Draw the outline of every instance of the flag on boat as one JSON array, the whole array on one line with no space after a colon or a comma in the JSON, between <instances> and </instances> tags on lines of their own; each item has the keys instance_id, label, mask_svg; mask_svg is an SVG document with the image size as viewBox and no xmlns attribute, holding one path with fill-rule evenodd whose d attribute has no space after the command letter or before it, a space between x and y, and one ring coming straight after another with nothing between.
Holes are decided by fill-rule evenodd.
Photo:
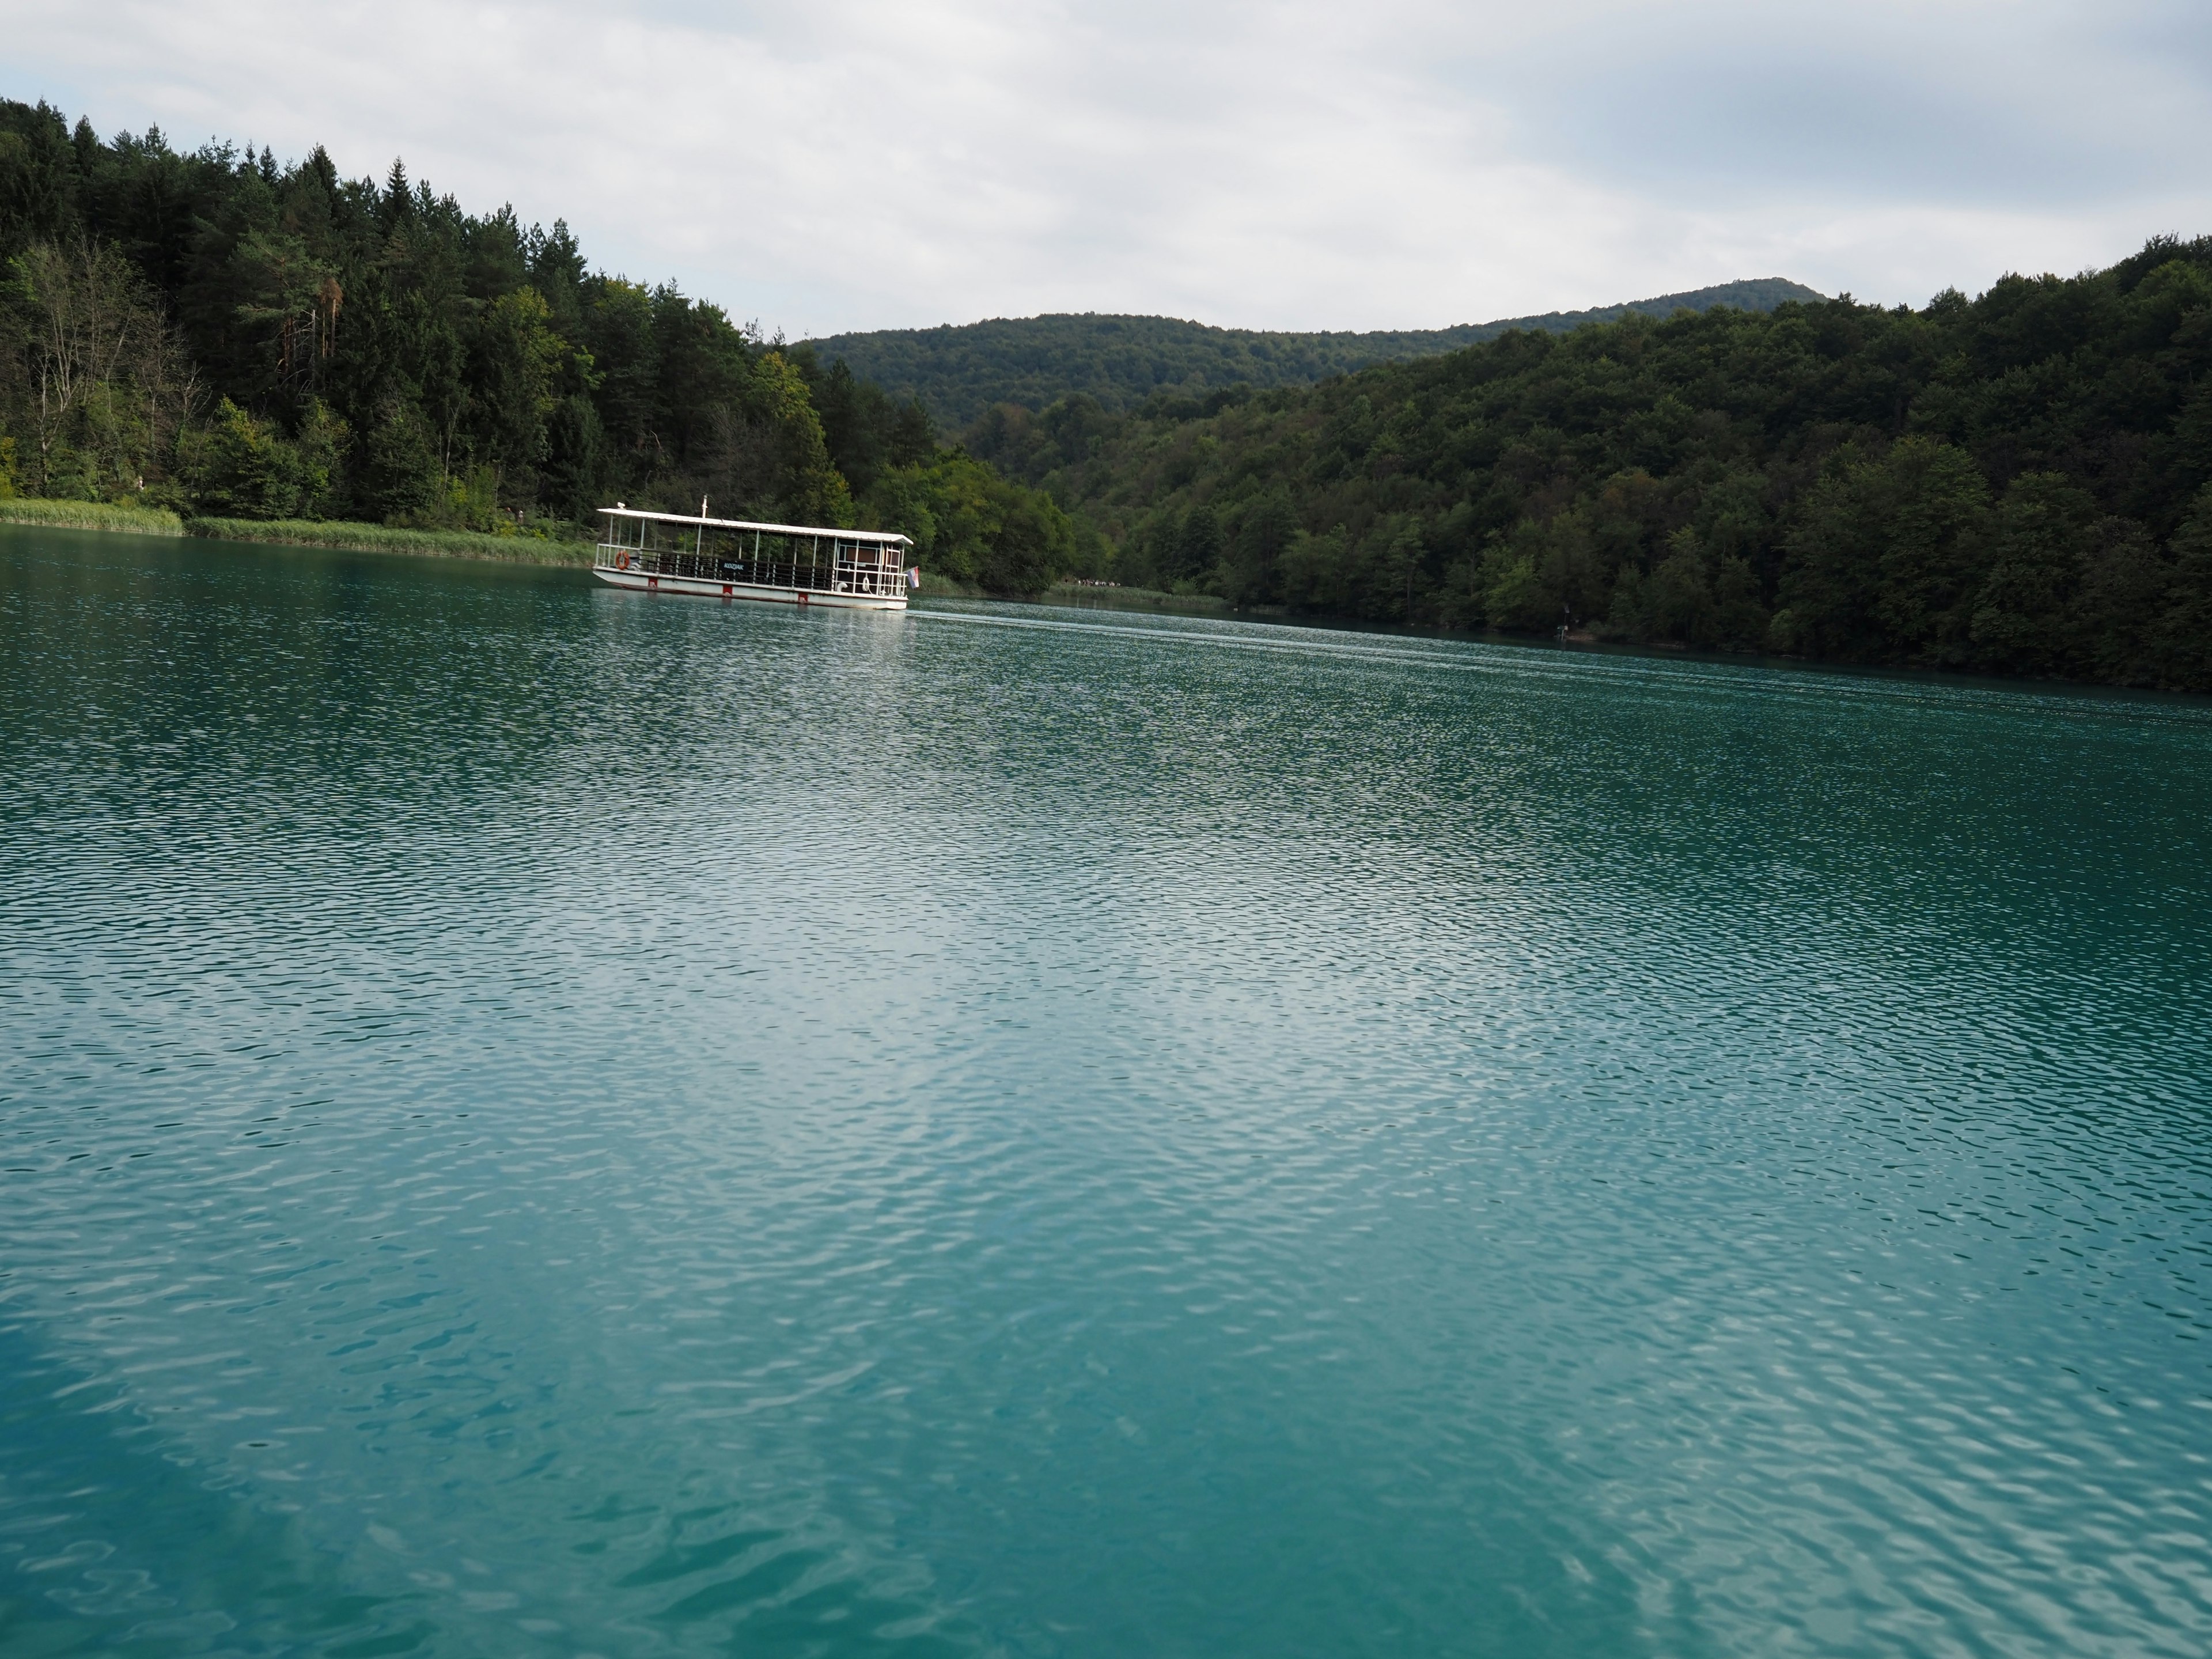
<instances>
[{"instance_id":1,"label":"flag on boat","mask_svg":"<svg viewBox=\"0 0 2212 1659\"><path fill-rule=\"evenodd\" d=\"M906 573L909 590L918 591L921 585L920 574L918 567L909 567Z\"/></svg>"}]
</instances>

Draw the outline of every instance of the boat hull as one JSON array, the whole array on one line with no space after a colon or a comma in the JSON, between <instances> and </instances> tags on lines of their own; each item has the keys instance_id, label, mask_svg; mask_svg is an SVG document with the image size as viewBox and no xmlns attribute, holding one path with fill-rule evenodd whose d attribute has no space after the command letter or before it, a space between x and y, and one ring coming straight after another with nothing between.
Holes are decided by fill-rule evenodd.
<instances>
[{"instance_id":1,"label":"boat hull","mask_svg":"<svg viewBox=\"0 0 2212 1659\"><path fill-rule=\"evenodd\" d=\"M636 570L594 567L593 574L610 585L632 590L699 597L792 605L807 608L819 607L903 611L908 605L904 592L883 593L776 586L674 575L657 575Z\"/></svg>"}]
</instances>

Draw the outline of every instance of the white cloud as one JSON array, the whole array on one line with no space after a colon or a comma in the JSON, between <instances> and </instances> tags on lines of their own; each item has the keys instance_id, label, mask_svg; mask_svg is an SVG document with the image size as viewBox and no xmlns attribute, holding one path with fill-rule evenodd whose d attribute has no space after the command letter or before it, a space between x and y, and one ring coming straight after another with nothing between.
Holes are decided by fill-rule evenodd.
<instances>
[{"instance_id":1,"label":"white cloud","mask_svg":"<svg viewBox=\"0 0 2212 1659\"><path fill-rule=\"evenodd\" d=\"M2197 163L2212 139L2212 46L2201 3L1940 0L1836 6L1566 0L1553 4L1023 5L991 0L835 0L809 7L275 3L273 0L117 0L68 9L0 0L9 48L0 92L51 98L107 131L157 123L181 144L221 136L297 154L322 141L347 173L380 174L392 157L478 210L510 199L526 219L568 218L596 264L684 287L793 335L1055 310L1164 312L1254 327L1425 326L1606 301L1750 275L1784 274L1882 301L1917 301L1949 283L1974 289L2009 268L2074 270L2123 255L2155 230L2212 231L2212 188Z\"/></svg>"}]
</instances>

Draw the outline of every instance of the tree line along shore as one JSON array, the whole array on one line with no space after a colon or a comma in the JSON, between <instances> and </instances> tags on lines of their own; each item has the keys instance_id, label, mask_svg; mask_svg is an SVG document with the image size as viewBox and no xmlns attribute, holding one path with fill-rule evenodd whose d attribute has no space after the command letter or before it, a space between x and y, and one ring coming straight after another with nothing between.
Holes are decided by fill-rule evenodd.
<instances>
[{"instance_id":1,"label":"tree line along shore","mask_svg":"<svg viewBox=\"0 0 2212 1659\"><path fill-rule=\"evenodd\" d=\"M924 404L677 290L592 270L566 226L523 226L509 209L476 216L393 167L383 180L343 179L321 149L293 163L221 143L179 152L157 131L104 138L48 106L0 101L0 516L189 524L205 533L568 561L603 502L906 531L933 577L978 592L1032 595L1069 576L1321 618L1543 635L2199 690L2212 684L2212 240L2156 239L2111 268L2069 277L2006 276L1975 299L1949 290L1917 308L1790 296L1782 288L1664 317L1632 309L1560 332L1548 319L1455 349L1335 374L1325 352L1284 381L1102 396L989 361L960 331L921 331L903 344L908 384L957 372L978 415L948 434ZM1306 361L1254 333L1235 349L1279 365ZM956 365L921 362L935 334L969 354Z\"/></svg>"},{"instance_id":2,"label":"tree line along shore","mask_svg":"<svg viewBox=\"0 0 2212 1659\"><path fill-rule=\"evenodd\" d=\"M994 592L1041 588L1079 555L1076 526L1047 496L941 441L922 410L676 289L592 270L566 226L524 227L509 209L477 216L392 167L384 181L343 179L322 149L294 163L221 143L179 152L156 131L103 138L49 106L0 101L0 495L145 507L191 520L293 525L346 521L462 549L468 536L568 543L588 535L592 510L612 500L693 512L703 497L722 515L842 526L898 523L937 574Z\"/></svg>"},{"instance_id":3,"label":"tree line along shore","mask_svg":"<svg viewBox=\"0 0 2212 1659\"><path fill-rule=\"evenodd\" d=\"M1627 641L2203 690L2212 684L2212 243L2157 240L2111 269L2068 278L2008 276L1976 300L1948 291L1918 310L1834 301L1620 320L1565 334L1522 331L1449 355L1375 368L1309 387L1166 398L1125 412L1078 396L1036 410L1000 404L965 434L968 448L1097 527L1125 581L1362 620L1538 633L1565 628Z\"/></svg>"}]
</instances>

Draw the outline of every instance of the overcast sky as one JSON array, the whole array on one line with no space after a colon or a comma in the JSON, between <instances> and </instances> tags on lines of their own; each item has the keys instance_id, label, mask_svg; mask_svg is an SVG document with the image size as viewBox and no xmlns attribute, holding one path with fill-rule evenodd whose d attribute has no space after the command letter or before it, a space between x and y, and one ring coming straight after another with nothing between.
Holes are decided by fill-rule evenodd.
<instances>
[{"instance_id":1,"label":"overcast sky","mask_svg":"<svg viewBox=\"0 0 2212 1659\"><path fill-rule=\"evenodd\" d=\"M1870 300L1919 303L1950 283L1976 292L2008 270L2073 271L2124 256L2154 232L2212 233L2212 0L1855 0L1853 4L1708 0L1338 0L1338 3L1049 3L1048 0L816 0L814 4L233 0L0 0L0 92L88 115L103 135L155 124L184 147L219 137L296 156L320 141L348 175L383 175L393 158L476 211L510 201L526 221L566 217L597 266L684 288L792 336L1067 310L1166 313L1229 325L1308 329L1425 327L1620 301L1750 276L1781 275Z\"/></svg>"}]
</instances>

